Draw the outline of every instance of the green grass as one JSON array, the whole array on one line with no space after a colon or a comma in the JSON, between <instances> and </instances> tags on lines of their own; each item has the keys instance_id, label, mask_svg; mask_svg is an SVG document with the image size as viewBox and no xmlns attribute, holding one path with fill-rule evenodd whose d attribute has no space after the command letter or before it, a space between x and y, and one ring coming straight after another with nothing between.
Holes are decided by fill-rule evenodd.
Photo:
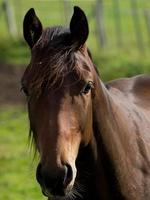
<instances>
[{"instance_id":1,"label":"green grass","mask_svg":"<svg viewBox=\"0 0 150 200\"><path fill-rule=\"evenodd\" d=\"M41 193L38 185L35 179L35 171L36 161L33 161L33 155L29 152L28 143L28 124L27 115L24 108L16 107L12 107L6 108L0 109L0 200L22 200L20 199L29 200L38 200L45 199Z\"/></svg>"},{"instance_id":2,"label":"green grass","mask_svg":"<svg viewBox=\"0 0 150 200\"><path fill-rule=\"evenodd\" d=\"M24 65L28 63L30 58L30 51L29 49L23 40L12 40L9 38L5 38L1 41L0 42L0 62L2 63L6 63L15 65L19 67L20 65Z\"/></svg>"}]
</instances>

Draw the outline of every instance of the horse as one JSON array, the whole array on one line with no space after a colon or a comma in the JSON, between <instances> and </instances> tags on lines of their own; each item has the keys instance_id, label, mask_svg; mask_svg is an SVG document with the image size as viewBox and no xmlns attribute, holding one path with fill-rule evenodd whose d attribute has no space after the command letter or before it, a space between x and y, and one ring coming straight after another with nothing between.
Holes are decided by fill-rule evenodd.
<instances>
[{"instance_id":1,"label":"horse","mask_svg":"<svg viewBox=\"0 0 150 200\"><path fill-rule=\"evenodd\" d=\"M150 200L150 77L147 75L139 75L129 78L122 78L104 83L101 79L97 68L94 64L91 54L86 44L89 32L88 20L83 10L75 5L69 28L60 26L50 27L44 29L33 8L26 13L23 24L23 31L24 37L31 50L31 60L24 73L21 80L22 88L27 98L28 111L30 127L30 137L34 140L35 148L39 153L40 159L36 172L36 177L41 187L43 194L48 197L48 200L67 200L71 199L78 200Z\"/></svg>"}]
</instances>

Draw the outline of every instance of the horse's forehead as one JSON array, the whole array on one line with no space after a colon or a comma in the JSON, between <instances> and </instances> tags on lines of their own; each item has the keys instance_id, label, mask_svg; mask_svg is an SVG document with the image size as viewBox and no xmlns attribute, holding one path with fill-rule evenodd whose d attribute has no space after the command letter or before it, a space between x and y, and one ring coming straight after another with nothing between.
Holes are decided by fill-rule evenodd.
<instances>
[{"instance_id":1,"label":"horse's forehead","mask_svg":"<svg viewBox=\"0 0 150 200\"><path fill-rule=\"evenodd\" d=\"M43 32L40 38L36 44L34 46L32 50L36 52L40 51L39 52L41 53L45 51L47 51L47 49L51 50L58 51L58 49L71 48L69 40L70 36L70 32L66 29L62 27L52 27L50 28L46 28Z\"/></svg>"}]
</instances>

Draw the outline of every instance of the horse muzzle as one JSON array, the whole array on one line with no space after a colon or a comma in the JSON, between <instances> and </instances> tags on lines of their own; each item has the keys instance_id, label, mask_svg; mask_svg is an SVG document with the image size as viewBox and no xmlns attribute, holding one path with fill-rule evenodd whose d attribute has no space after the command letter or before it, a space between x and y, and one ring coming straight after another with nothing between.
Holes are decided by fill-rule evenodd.
<instances>
[{"instance_id":1,"label":"horse muzzle","mask_svg":"<svg viewBox=\"0 0 150 200\"><path fill-rule=\"evenodd\" d=\"M39 183L42 189L43 194L48 197L55 196L63 197L68 195L71 190L73 186L72 181L73 183L73 172L72 167L68 164L61 166L61 168L58 168L56 172L51 173L43 169L41 163L40 163L37 168L36 175L37 180Z\"/></svg>"}]
</instances>

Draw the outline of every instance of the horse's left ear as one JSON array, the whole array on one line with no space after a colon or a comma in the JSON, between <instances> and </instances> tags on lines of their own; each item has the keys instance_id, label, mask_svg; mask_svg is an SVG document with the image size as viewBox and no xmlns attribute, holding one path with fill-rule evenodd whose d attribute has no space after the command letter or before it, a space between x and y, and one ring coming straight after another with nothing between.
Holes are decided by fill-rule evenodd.
<instances>
[{"instance_id":1,"label":"horse's left ear","mask_svg":"<svg viewBox=\"0 0 150 200\"><path fill-rule=\"evenodd\" d=\"M29 9L24 18L23 25L23 31L24 37L30 47L31 49L40 37L42 33L42 25L40 21L36 15L34 9L32 8L30 9Z\"/></svg>"},{"instance_id":2,"label":"horse's left ear","mask_svg":"<svg viewBox=\"0 0 150 200\"><path fill-rule=\"evenodd\" d=\"M71 17L70 27L71 37L74 42L77 42L78 46L79 47L83 45L86 41L88 37L89 32L88 23L86 16L84 12L79 7L75 6L74 8L74 12L72 18Z\"/></svg>"}]
</instances>

